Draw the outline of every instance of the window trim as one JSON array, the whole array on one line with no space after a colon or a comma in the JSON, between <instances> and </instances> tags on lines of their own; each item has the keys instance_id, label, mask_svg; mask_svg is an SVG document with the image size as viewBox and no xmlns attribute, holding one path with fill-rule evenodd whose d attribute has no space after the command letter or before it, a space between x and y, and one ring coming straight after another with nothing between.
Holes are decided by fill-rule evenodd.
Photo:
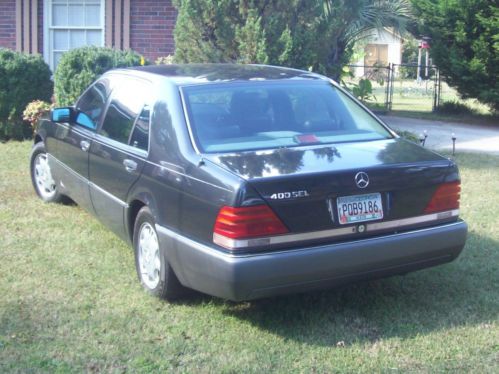
<instances>
[{"instance_id":1,"label":"window trim","mask_svg":"<svg viewBox=\"0 0 499 374\"><path fill-rule=\"evenodd\" d=\"M148 153L150 148L151 130L151 106L147 101L142 107L139 112L137 117L136 117L131 130L128 140L128 145L134 148L135 148L139 149ZM145 108L149 108L148 127L148 133L147 149L145 150L141 148L134 147L131 143L132 137L135 130L137 126L137 122L139 121L140 116L144 110Z\"/></svg>"},{"instance_id":2,"label":"window trim","mask_svg":"<svg viewBox=\"0 0 499 374\"><path fill-rule=\"evenodd\" d=\"M100 47L105 46L106 18L105 16L106 0L98 0L100 3L100 20L101 26L69 26L65 27L61 26L52 26L52 10L53 0L47 0L43 2L43 58L53 72L55 70L53 56L54 51L50 47L50 35L53 30L102 30Z\"/></svg>"}]
</instances>

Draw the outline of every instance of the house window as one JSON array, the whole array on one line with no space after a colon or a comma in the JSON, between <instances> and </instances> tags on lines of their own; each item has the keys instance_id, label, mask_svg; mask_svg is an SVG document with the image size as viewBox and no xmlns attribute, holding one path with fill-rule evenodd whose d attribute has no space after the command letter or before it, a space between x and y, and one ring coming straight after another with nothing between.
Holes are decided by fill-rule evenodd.
<instances>
[{"instance_id":1,"label":"house window","mask_svg":"<svg viewBox=\"0 0 499 374\"><path fill-rule=\"evenodd\" d=\"M63 53L71 49L87 45L104 46L104 0L50 0L45 2L45 32L44 49L45 59L54 71Z\"/></svg>"}]
</instances>

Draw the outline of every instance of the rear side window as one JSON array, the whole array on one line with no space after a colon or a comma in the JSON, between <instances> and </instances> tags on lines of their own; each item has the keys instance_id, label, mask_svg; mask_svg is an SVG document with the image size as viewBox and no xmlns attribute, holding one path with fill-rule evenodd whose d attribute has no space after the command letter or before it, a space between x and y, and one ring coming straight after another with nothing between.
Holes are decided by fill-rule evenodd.
<instances>
[{"instance_id":1,"label":"rear side window","mask_svg":"<svg viewBox=\"0 0 499 374\"><path fill-rule=\"evenodd\" d=\"M148 83L139 80L127 77L119 77L120 81L115 85L107 111L103 123L100 134L121 143L130 145L140 149L147 150L148 146L149 126L149 105L147 101L148 93Z\"/></svg>"},{"instance_id":2,"label":"rear side window","mask_svg":"<svg viewBox=\"0 0 499 374\"><path fill-rule=\"evenodd\" d=\"M262 82L211 84L183 87L182 90L188 113L189 121L198 148L204 152L228 152L298 146L306 144L325 144L385 139L391 137L390 133L374 118L353 100L336 87L325 81L291 81L287 82Z\"/></svg>"}]
</instances>

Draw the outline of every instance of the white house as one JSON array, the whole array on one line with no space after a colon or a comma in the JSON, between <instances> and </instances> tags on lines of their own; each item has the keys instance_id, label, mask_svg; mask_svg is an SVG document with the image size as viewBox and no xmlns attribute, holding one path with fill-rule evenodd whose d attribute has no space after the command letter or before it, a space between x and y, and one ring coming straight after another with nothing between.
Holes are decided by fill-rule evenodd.
<instances>
[{"instance_id":1,"label":"white house","mask_svg":"<svg viewBox=\"0 0 499 374\"><path fill-rule=\"evenodd\" d=\"M395 64L400 64L402 60L402 47L404 40L399 34L388 28L385 28L381 30L375 30L370 33L364 38L357 42L357 45L364 46L363 51L360 58L352 63L353 65L357 66L354 73L356 77L360 77L364 76L365 72L364 66L372 66L376 64L379 65L386 66L390 63Z\"/></svg>"}]
</instances>

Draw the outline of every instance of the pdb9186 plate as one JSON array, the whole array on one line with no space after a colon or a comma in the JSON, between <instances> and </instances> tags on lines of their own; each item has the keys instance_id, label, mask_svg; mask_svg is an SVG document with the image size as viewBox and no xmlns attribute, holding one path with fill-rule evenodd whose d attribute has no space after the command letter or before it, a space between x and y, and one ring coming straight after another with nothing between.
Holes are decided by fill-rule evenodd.
<instances>
[{"instance_id":1,"label":"pdb9186 plate","mask_svg":"<svg viewBox=\"0 0 499 374\"><path fill-rule=\"evenodd\" d=\"M381 195L380 193L369 193L371 194L356 195L340 197L337 198L337 209L340 224L348 224L383 219L383 211Z\"/></svg>"}]
</instances>

